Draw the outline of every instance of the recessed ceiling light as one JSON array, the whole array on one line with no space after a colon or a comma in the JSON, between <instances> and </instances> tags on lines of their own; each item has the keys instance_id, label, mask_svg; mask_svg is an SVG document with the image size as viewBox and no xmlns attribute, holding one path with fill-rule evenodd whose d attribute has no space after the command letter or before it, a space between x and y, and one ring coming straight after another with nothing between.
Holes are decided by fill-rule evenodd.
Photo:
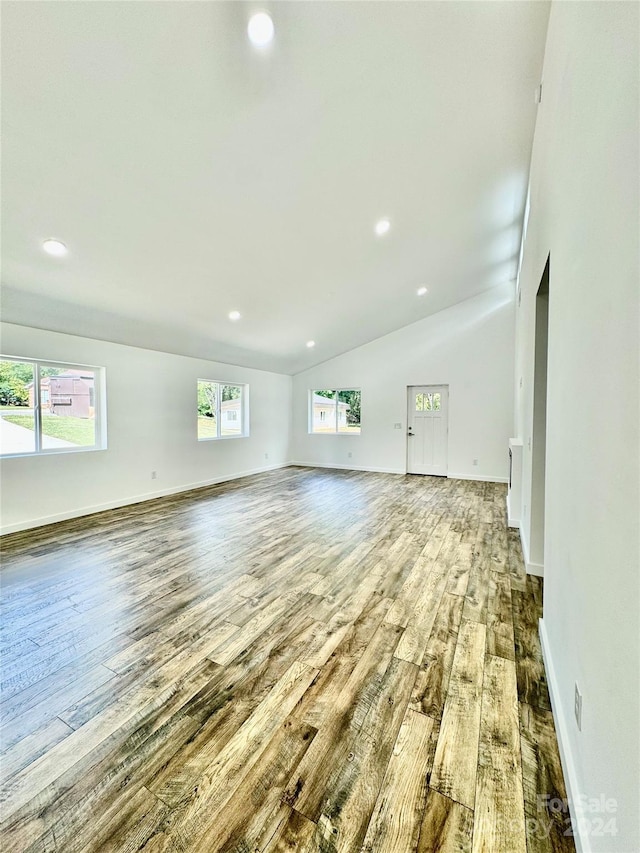
<instances>
[{"instance_id":1,"label":"recessed ceiling light","mask_svg":"<svg viewBox=\"0 0 640 853\"><path fill-rule=\"evenodd\" d=\"M259 47L263 47L269 44L272 40L274 36L274 25L270 16L264 12L260 12L255 14L250 18L247 29L248 36L253 45Z\"/></svg>"},{"instance_id":2,"label":"recessed ceiling light","mask_svg":"<svg viewBox=\"0 0 640 853\"><path fill-rule=\"evenodd\" d=\"M309 348L313 348L315 345L315 341L311 340L306 343L306 347Z\"/></svg>"},{"instance_id":3,"label":"recessed ceiling light","mask_svg":"<svg viewBox=\"0 0 640 853\"><path fill-rule=\"evenodd\" d=\"M391 224L388 218L383 218L376 223L375 228L375 232L378 236L382 236L386 234L390 230Z\"/></svg>"},{"instance_id":4,"label":"recessed ceiling light","mask_svg":"<svg viewBox=\"0 0 640 853\"><path fill-rule=\"evenodd\" d=\"M228 314L230 320L235 321L239 320L241 317L240 311L234 310Z\"/></svg>"},{"instance_id":5,"label":"recessed ceiling light","mask_svg":"<svg viewBox=\"0 0 640 853\"><path fill-rule=\"evenodd\" d=\"M417 289L417 295L420 296L427 294L428 290L426 286L422 286Z\"/></svg>"},{"instance_id":6,"label":"recessed ceiling light","mask_svg":"<svg viewBox=\"0 0 640 853\"><path fill-rule=\"evenodd\" d=\"M58 257L65 256L68 252L66 245L60 241L55 239L46 239L42 245L44 251L53 256Z\"/></svg>"}]
</instances>

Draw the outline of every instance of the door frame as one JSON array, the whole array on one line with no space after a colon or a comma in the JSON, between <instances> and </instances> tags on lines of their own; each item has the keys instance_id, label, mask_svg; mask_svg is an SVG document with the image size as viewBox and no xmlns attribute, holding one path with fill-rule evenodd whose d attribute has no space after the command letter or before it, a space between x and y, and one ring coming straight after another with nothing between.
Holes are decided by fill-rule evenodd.
<instances>
[{"instance_id":1,"label":"door frame","mask_svg":"<svg viewBox=\"0 0 640 853\"><path fill-rule=\"evenodd\" d=\"M448 383L416 383L406 386L406 407L407 423L405 433L406 450L405 451L405 475L409 475L409 419L412 412L412 389L419 388L427 389L430 391L438 390L442 392L446 395L446 440L445 465L446 473L443 475L423 475L417 474L414 476L443 476L448 478L448 447L450 390Z\"/></svg>"},{"instance_id":2,"label":"door frame","mask_svg":"<svg viewBox=\"0 0 640 853\"><path fill-rule=\"evenodd\" d=\"M529 502L529 532L527 573L543 576L546 544L545 526L546 504L546 463L548 395L549 310L550 306L550 256L548 256L536 296L535 312L534 370L532 420L530 445L531 465L531 490Z\"/></svg>"}]
</instances>

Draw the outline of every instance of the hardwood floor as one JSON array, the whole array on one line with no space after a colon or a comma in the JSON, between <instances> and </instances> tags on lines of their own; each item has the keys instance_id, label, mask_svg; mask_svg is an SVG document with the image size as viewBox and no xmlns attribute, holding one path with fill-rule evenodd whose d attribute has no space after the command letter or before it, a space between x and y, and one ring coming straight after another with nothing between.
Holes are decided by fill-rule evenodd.
<instances>
[{"instance_id":1,"label":"hardwood floor","mask_svg":"<svg viewBox=\"0 0 640 853\"><path fill-rule=\"evenodd\" d=\"M3 538L2 698L2 851L236 851L320 851L542 853L574 850L566 813L549 809L548 802L566 798L537 631L542 602L540 579L525 576L517 535L505 527L505 486L432 478L291 468Z\"/></svg>"}]
</instances>

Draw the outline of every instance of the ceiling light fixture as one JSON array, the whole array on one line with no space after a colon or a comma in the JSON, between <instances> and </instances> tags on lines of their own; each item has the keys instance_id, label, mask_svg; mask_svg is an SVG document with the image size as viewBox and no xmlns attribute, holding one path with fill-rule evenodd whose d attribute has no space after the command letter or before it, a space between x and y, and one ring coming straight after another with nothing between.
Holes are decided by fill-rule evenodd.
<instances>
[{"instance_id":1,"label":"ceiling light fixture","mask_svg":"<svg viewBox=\"0 0 640 853\"><path fill-rule=\"evenodd\" d=\"M241 317L240 311L234 310L228 314L230 320L235 321L239 320Z\"/></svg>"},{"instance_id":2,"label":"ceiling light fixture","mask_svg":"<svg viewBox=\"0 0 640 853\"><path fill-rule=\"evenodd\" d=\"M306 347L309 348L313 348L315 345L315 341L311 340L306 343Z\"/></svg>"},{"instance_id":3,"label":"ceiling light fixture","mask_svg":"<svg viewBox=\"0 0 640 853\"><path fill-rule=\"evenodd\" d=\"M68 250L65 244L58 240L54 239L48 239L43 242L42 246L45 252L54 257L61 257L67 254Z\"/></svg>"},{"instance_id":4,"label":"ceiling light fixture","mask_svg":"<svg viewBox=\"0 0 640 853\"><path fill-rule=\"evenodd\" d=\"M375 233L379 236L384 236L390 230L391 224L388 218L383 218L378 221L375 226Z\"/></svg>"},{"instance_id":5,"label":"ceiling light fixture","mask_svg":"<svg viewBox=\"0 0 640 853\"><path fill-rule=\"evenodd\" d=\"M257 47L264 47L270 43L274 36L274 25L270 16L264 12L260 12L255 14L250 18L247 29L248 36L253 45Z\"/></svg>"},{"instance_id":6,"label":"ceiling light fixture","mask_svg":"<svg viewBox=\"0 0 640 853\"><path fill-rule=\"evenodd\" d=\"M420 296L427 294L428 290L426 286L422 286L417 289L417 295Z\"/></svg>"}]
</instances>

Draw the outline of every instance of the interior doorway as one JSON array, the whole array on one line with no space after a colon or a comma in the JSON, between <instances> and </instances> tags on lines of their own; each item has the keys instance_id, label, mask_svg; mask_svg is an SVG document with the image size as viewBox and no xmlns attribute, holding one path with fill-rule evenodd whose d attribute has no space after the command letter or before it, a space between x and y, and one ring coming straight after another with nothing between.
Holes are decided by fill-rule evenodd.
<instances>
[{"instance_id":1,"label":"interior doorway","mask_svg":"<svg viewBox=\"0 0 640 853\"><path fill-rule=\"evenodd\" d=\"M448 436L448 386L443 385L435 386L412 386L408 388L407 473L427 475L447 476Z\"/></svg>"},{"instance_id":2,"label":"interior doorway","mask_svg":"<svg viewBox=\"0 0 640 853\"><path fill-rule=\"evenodd\" d=\"M530 563L541 571L544 565L545 510L546 449L547 427L547 381L548 355L550 259L548 257L536 297L533 418L532 446L531 518L530 539Z\"/></svg>"}]
</instances>

